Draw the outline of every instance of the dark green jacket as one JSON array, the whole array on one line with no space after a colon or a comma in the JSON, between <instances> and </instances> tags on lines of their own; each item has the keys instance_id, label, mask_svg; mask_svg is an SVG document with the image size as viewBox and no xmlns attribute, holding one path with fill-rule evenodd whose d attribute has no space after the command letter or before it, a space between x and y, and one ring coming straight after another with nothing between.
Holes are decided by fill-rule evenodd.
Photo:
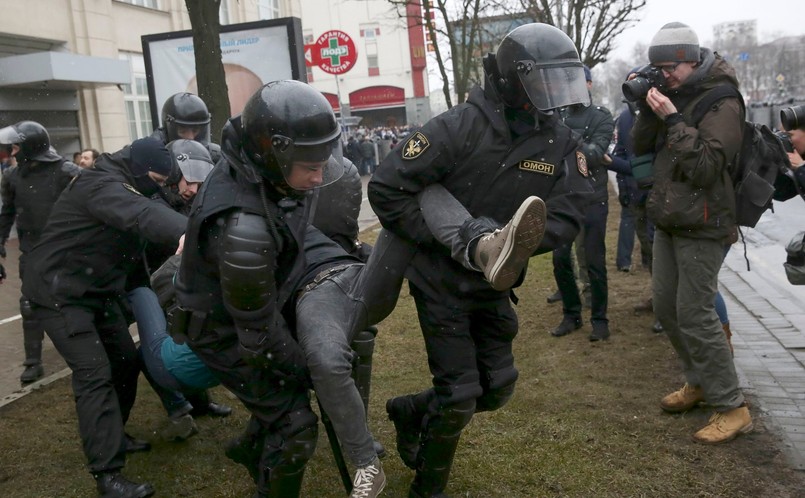
<instances>
[{"instance_id":1,"label":"dark green jacket","mask_svg":"<svg viewBox=\"0 0 805 498\"><path fill-rule=\"evenodd\" d=\"M736 231L734 190L729 174L741 145L744 116L743 108L737 98L725 98L715 103L698 124L692 123L691 114L694 107L707 91L720 85L738 85L734 70L722 57L705 48L701 49L701 63L679 89L665 91L685 120L668 125L657 117L642 100L639 106L641 110L633 128L635 155L654 152L654 184L649 194L647 205L649 215L655 222L657 227L671 234L694 238L711 239L724 239L732 236Z\"/></svg>"}]
</instances>

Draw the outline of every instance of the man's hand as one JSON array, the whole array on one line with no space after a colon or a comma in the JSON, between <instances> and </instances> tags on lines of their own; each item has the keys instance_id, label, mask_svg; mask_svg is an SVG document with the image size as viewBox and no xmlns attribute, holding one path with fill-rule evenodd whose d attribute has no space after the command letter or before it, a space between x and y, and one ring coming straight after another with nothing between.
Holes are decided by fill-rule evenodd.
<instances>
[{"instance_id":1,"label":"man's hand","mask_svg":"<svg viewBox=\"0 0 805 498\"><path fill-rule=\"evenodd\" d=\"M655 114L663 120L670 115L678 112L678 110L668 97L659 92L656 88L653 87L649 89L646 98L646 102Z\"/></svg>"},{"instance_id":2,"label":"man's hand","mask_svg":"<svg viewBox=\"0 0 805 498\"><path fill-rule=\"evenodd\" d=\"M613 162L612 158L608 155L610 154L605 153L603 156L603 157L602 161L604 165L611 165Z\"/></svg>"},{"instance_id":3,"label":"man's hand","mask_svg":"<svg viewBox=\"0 0 805 498\"><path fill-rule=\"evenodd\" d=\"M180 236L178 247L174 255L178 255L182 254L184 245L185 238L185 234L182 234L181 238Z\"/></svg>"},{"instance_id":4,"label":"man's hand","mask_svg":"<svg viewBox=\"0 0 805 498\"><path fill-rule=\"evenodd\" d=\"M799 153L795 152L787 152L788 158L791 165L791 168L795 170L801 166L802 166L805 161ZM5 255L3 252L3 258Z\"/></svg>"}]
</instances>

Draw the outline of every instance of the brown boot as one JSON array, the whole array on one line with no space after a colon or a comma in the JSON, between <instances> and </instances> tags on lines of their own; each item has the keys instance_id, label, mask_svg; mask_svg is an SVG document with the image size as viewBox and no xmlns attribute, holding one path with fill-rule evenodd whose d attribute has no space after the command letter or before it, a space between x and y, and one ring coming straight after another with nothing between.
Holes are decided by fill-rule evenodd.
<instances>
[{"instance_id":1,"label":"brown boot","mask_svg":"<svg viewBox=\"0 0 805 498\"><path fill-rule=\"evenodd\" d=\"M694 441L705 444L717 444L729 441L733 439L738 435L747 433L752 431L753 427L753 422L747 406L743 405L725 412L717 412L712 415L708 424L693 435Z\"/></svg>"},{"instance_id":2,"label":"brown boot","mask_svg":"<svg viewBox=\"0 0 805 498\"><path fill-rule=\"evenodd\" d=\"M669 413L677 413L687 411L693 408L700 403L704 401L704 396L701 387L697 386L692 386L686 383L682 388L665 396L660 403L662 409Z\"/></svg>"},{"instance_id":3,"label":"brown boot","mask_svg":"<svg viewBox=\"0 0 805 498\"><path fill-rule=\"evenodd\" d=\"M725 323L723 323L722 326L728 344L732 355L734 358L734 349L731 340L732 335L729 322Z\"/></svg>"}]
</instances>

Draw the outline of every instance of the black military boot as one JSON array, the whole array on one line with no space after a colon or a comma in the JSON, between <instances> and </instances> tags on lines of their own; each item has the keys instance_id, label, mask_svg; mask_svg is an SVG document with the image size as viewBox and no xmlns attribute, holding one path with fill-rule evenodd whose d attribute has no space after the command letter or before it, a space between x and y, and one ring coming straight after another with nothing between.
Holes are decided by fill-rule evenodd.
<instances>
[{"instance_id":1,"label":"black military boot","mask_svg":"<svg viewBox=\"0 0 805 498\"><path fill-rule=\"evenodd\" d=\"M396 440L397 450L404 464L411 469L416 469L417 455L420 444L420 436L422 420L422 416L417 413L413 400L414 395L407 395L389 399L386 404L386 410L390 419L394 424L396 431Z\"/></svg>"},{"instance_id":2,"label":"black military boot","mask_svg":"<svg viewBox=\"0 0 805 498\"><path fill-rule=\"evenodd\" d=\"M20 377L21 383L26 384L34 382L40 379L44 374L44 369L41 362L42 348L42 342L34 340L26 340L24 343L25 357L26 358L23 364L26 367Z\"/></svg>"},{"instance_id":3,"label":"black military boot","mask_svg":"<svg viewBox=\"0 0 805 498\"><path fill-rule=\"evenodd\" d=\"M440 436L431 438L423 442L418 454L416 475L409 489L409 498L448 498L444 491L447 485L452 464L460 436L460 432L452 436Z\"/></svg>"},{"instance_id":4,"label":"black military boot","mask_svg":"<svg viewBox=\"0 0 805 498\"><path fill-rule=\"evenodd\" d=\"M196 417L204 416L221 417L228 417L232 412L232 408L226 405L216 403L210 399L207 390L185 396L187 400L193 407L190 413L191 416Z\"/></svg>"},{"instance_id":5,"label":"black military boot","mask_svg":"<svg viewBox=\"0 0 805 498\"><path fill-rule=\"evenodd\" d=\"M125 451L128 453L143 452L148 451L152 448L149 442L135 438L129 434L125 434Z\"/></svg>"},{"instance_id":6,"label":"black military boot","mask_svg":"<svg viewBox=\"0 0 805 498\"><path fill-rule=\"evenodd\" d=\"M581 318L565 315L562 321L558 327L551 332L551 336L558 337L564 336L582 327L582 322Z\"/></svg>"},{"instance_id":7,"label":"black military boot","mask_svg":"<svg viewBox=\"0 0 805 498\"><path fill-rule=\"evenodd\" d=\"M225 449L225 455L233 461L246 467L255 484L258 484L260 476L259 463L263 450L265 435L259 423L253 417L250 421L244 433L240 436L234 439L230 440Z\"/></svg>"},{"instance_id":8,"label":"black military boot","mask_svg":"<svg viewBox=\"0 0 805 498\"><path fill-rule=\"evenodd\" d=\"M98 495L104 498L142 498L152 496L155 492L152 486L148 483L135 483L125 478L118 470L94 474Z\"/></svg>"}]
</instances>

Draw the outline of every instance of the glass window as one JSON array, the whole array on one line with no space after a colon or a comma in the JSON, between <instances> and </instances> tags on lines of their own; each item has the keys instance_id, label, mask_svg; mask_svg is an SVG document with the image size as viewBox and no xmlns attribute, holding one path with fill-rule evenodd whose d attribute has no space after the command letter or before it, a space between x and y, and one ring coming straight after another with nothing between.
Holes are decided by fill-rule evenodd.
<instances>
[{"instance_id":1,"label":"glass window","mask_svg":"<svg viewBox=\"0 0 805 498\"><path fill-rule=\"evenodd\" d=\"M279 0L258 0L258 16L260 20L276 19L280 17L280 13Z\"/></svg>"},{"instance_id":2,"label":"glass window","mask_svg":"<svg viewBox=\"0 0 805 498\"><path fill-rule=\"evenodd\" d=\"M119 0L133 5L135 5L154 9L158 9L158 0Z\"/></svg>"},{"instance_id":3,"label":"glass window","mask_svg":"<svg viewBox=\"0 0 805 498\"><path fill-rule=\"evenodd\" d=\"M229 4L228 0L221 0L219 12L219 20L221 26L230 24L230 19Z\"/></svg>"},{"instance_id":4,"label":"glass window","mask_svg":"<svg viewBox=\"0 0 805 498\"><path fill-rule=\"evenodd\" d=\"M131 141L151 135L153 129L153 124L151 118L143 55L135 53L120 53L119 59L129 61L132 81L128 84L122 85L130 137Z\"/></svg>"}]
</instances>

